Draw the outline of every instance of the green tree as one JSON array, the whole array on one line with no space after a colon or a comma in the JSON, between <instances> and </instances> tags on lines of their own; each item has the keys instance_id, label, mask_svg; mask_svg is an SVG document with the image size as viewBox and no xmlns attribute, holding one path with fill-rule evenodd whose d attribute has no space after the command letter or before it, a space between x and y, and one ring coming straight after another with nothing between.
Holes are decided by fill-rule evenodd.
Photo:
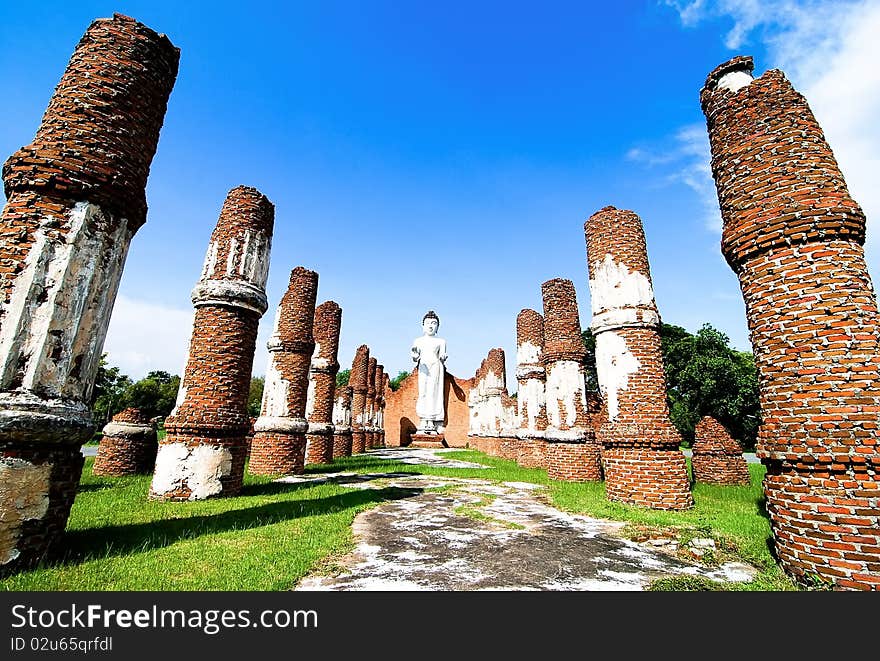
<instances>
[{"instance_id":1,"label":"green tree","mask_svg":"<svg viewBox=\"0 0 880 661\"><path fill-rule=\"evenodd\" d=\"M164 371L151 371L142 379L132 384L126 388L124 396L124 403L126 407L134 407L140 409L149 417L161 416L166 417L174 407L180 383L180 377Z\"/></svg>"},{"instance_id":2,"label":"green tree","mask_svg":"<svg viewBox=\"0 0 880 661\"><path fill-rule=\"evenodd\" d=\"M94 387L92 393L91 408L96 425L99 429L110 420L113 416L124 408L124 400L125 390L133 383L129 377L121 373L119 367L108 365L106 352L100 358Z\"/></svg>"},{"instance_id":3,"label":"green tree","mask_svg":"<svg viewBox=\"0 0 880 661\"><path fill-rule=\"evenodd\" d=\"M712 415L747 449L754 449L760 418L757 374L752 353L738 351L729 346L729 338L707 323L694 335L681 327L662 323L659 330L667 384L668 404L672 421L681 434L685 445L692 445L695 425L705 415ZM587 329L583 336L588 355L586 366L588 388L597 389L595 358L595 339Z\"/></svg>"},{"instance_id":4,"label":"green tree","mask_svg":"<svg viewBox=\"0 0 880 661\"><path fill-rule=\"evenodd\" d=\"M343 387L348 385L350 376L350 369L345 369L338 372L336 376L336 387Z\"/></svg>"},{"instance_id":5,"label":"green tree","mask_svg":"<svg viewBox=\"0 0 880 661\"><path fill-rule=\"evenodd\" d=\"M249 416L254 417L258 417L260 413L265 380L264 377L253 376L251 380L249 391L247 407Z\"/></svg>"},{"instance_id":6,"label":"green tree","mask_svg":"<svg viewBox=\"0 0 880 661\"><path fill-rule=\"evenodd\" d=\"M395 391L399 389L402 382L410 373L406 371L399 371L396 377L390 379L389 385L392 391Z\"/></svg>"}]
</instances>

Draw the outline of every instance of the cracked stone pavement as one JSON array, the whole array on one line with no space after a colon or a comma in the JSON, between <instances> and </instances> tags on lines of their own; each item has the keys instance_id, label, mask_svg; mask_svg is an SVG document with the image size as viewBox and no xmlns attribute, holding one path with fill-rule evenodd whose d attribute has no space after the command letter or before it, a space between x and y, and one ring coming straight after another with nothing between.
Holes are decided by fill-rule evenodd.
<instances>
[{"instance_id":1,"label":"cracked stone pavement","mask_svg":"<svg viewBox=\"0 0 880 661\"><path fill-rule=\"evenodd\" d=\"M317 574L305 577L295 590L381 591L552 590L558 591L641 590L656 578L688 574L726 581L749 581L757 572L752 566L733 561L712 568L678 558L649 544L624 539L620 531L626 524L562 512L549 504L545 487L536 484L394 473L334 473L317 476L288 476L279 481L291 483L334 480L351 487L365 489L395 487L413 494L360 513L354 521L355 550L340 560L342 571L334 575ZM484 466L442 458L443 450L409 449L386 449L369 454L405 462L480 468Z\"/></svg>"}]
</instances>

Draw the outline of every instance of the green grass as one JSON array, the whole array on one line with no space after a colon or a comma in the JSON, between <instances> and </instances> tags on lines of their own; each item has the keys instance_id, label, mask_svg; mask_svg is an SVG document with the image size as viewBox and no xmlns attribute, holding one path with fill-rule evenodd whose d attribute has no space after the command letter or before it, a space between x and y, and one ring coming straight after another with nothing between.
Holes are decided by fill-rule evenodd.
<instances>
[{"instance_id":1,"label":"green grass","mask_svg":"<svg viewBox=\"0 0 880 661\"><path fill-rule=\"evenodd\" d=\"M354 489L341 484L282 484L247 475L241 496L186 503L165 503L146 500L151 476L111 478L92 476L93 459L87 458L78 495L71 512L62 557L46 565L0 580L0 590L283 590L292 588L304 575L316 570L338 567L335 560L354 547L351 525L356 514L388 500L409 497L421 491L386 487L381 479L367 489ZM671 528L676 536L710 536L719 541L719 548L760 568L758 579L744 586L722 586L732 589L782 590L794 588L777 567L768 551L769 523L763 511L760 483L764 467L751 464L752 487L694 486L695 508L687 512L659 512L606 502L602 483L568 483L549 481L545 470L522 468L515 463L465 449L445 456L486 465L488 469L459 469L405 464L365 454L338 460L329 466L309 466L307 474L346 471L362 473L403 473L535 483L548 486L548 497L556 507L597 517L627 521L638 527ZM476 507L464 514L479 518L483 513ZM672 583L664 589L697 589Z\"/></svg>"}]
</instances>

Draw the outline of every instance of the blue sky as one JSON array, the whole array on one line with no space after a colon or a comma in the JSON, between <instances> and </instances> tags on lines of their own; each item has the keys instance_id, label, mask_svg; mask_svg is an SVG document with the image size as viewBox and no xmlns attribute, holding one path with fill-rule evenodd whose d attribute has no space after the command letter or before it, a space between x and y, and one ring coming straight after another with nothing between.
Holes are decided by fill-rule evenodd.
<instances>
[{"instance_id":1,"label":"blue sky","mask_svg":"<svg viewBox=\"0 0 880 661\"><path fill-rule=\"evenodd\" d=\"M607 204L636 211L645 225L657 301L663 320L695 331L706 321L727 333L738 348L749 348L744 311L736 279L720 255L717 201L708 169L708 146L697 94L709 70L737 53L754 55L757 73L781 67L812 105L844 170L851 191L869 215L868 256L873 279L878 279L874 217L878 215L880 76L877 70L880 2L720 1L690 2L456 2L434 3L364 2L281 3L83 2L3 3L0 7L0 74L5 91L0 153L3 159L30 141L77 41L93 19L118 10L165 34L181 49L181 63L148 183L149 220L133 239L105 347L111 360L134 378L156 368L180 374L188 345L192 310L189 297L226 192L240 183L257 187L277 205L268 289L270 309L262 319L254 372L264 373L271 320L292 268L300 264L319 272L318 301L333 299L344 308L339 362L348 367L358 345L365 342L391 375L411 367L408 349L428 308L437 311L449 349L448 369L467 379L491 347L502 346L513 369L516 315L524 306L541 310L540 283L556 276L574 280L584 327L591 319L582 222Z\"/></svg>"}]
</instances>

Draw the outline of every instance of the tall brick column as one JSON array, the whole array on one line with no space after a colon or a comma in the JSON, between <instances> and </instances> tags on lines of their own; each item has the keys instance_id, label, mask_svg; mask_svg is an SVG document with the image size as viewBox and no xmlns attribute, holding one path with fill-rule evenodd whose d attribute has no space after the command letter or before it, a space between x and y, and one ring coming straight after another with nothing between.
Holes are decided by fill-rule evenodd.
<instances>
[{"instance_id":1,"label":"tall brick column","mask_svg":"<svg viewBox=\"0 0 880 661\"><path fill-rule=\"evenodd\" d=\"M542 293L544 317L544 348L542 360L546 373L545 389L547 426L545 433L548 477L558 480L575 481L594 481L602 479L601 452L591 425L591 413L587 401L584 364L586 351L582 338L575 288L570 280L556 278L542 284Z\"/></svg>"},{"instance_id":2,"label":"tall brick column","mask_svg":"<svg viewBox=\"0 0 880 661\"><path fill-rule=\"evenodd\" d=\"M365 449L370 449L375 447L375 437L376 433L375 424L375 399L376 395L375 380L377 361L375 357L371 356L368 361L367 388L364 412Z\"/></svg>"},{"instance_id":3,"label":"tall brick column","mask_svg":"<svg viewBox=\"0 0 880 661\"><path fill-rule=\"evenodd\" d=\"M156 428L142 411L136 408L127 408L114 416L111 421L104 426L103 433L92 470L94 475L120 476L151 473L154 468L158 445Z\"/></svg>"},{"instance_id":4,"label":"tall brick column","mask_svg":"<svg viewBox=\"0 0 880 661\"><path fill-rule=\"evenodd\" d=\"M333 408L333 423L334 427L333 444L333 458L352 456L352 438L351 419L352 391L351 386L344 386L336 389L336 395Z\"/></svg>"},{"instance_id":5,"label":"tall brick column","mask_svg":"<svg viewBox=\"0 0 880 661\"><path fill-rule=\"evenodd\" d=\"M712 165L723 221L722 252L740 281L759 378L763 422L758 435L757 453L768 470L763 483L777 554L785 571L802 583L816 575L842 589L880 589L880 497L878 423L880 404L877 302L864 259L865 216L851 196L831 150L804 97L794 90L782 72L774 69L753 80L752 57L736 57L710 72L700 96L711 143Z\"/></svg>"},{"instance_id":6,"label":"tall brick column","mask_svg":"<svg viewBox=\"0 0 880 661\"><path fill-rule=\"evenodd\" d=\"M306 418L309 375L315 343L313 329L318 281L318 274L299 265L292 270L288 287L279 304L273 334L267 345L270 355L261 407L261 414L254 426L255 431L248 472L255 475L277 475L296 474L304 472L306 437L309 424Z\"/></svg>"},{"instance_id":7,"label":"tall brick column","mask_svg":"<svg viewBox=\"0 0 880 661\"><path fill-rule=\"evenodd\" d=\"M692 466L694 482L722 485L750 485L750 473L740 444L730 436L726 429L716 420L709 416L704 416L697 424L695 430L695 441L692 448Z\"/></svg>"},{"instance_id":8,"label":"tall brick column","mask_svg":"<svg viewBox=\"0 0 880 661\"><path fill-rule=\"evenodd\" d=\"M379 447L383 448L387 447L386 441L385 422L385 413L388 393L392 392L390 386L391 379L387 373L384 373L384 367L383 369L383 378L382 395L380 408L379 427Z\"/></svg>"},{"instance_id":9,"label":"tall brick column","mask_svg":"<svg viewBox=\"0 0 880 661\"><path fill-rule=\"evenodd\" d=\"M337 358L342 312L340 306L333 301L327 301L315 308L314 325L315 347L311 362L307 410L308 430L305 462L309 464L314 463L330 463L333 458L333 411L336 377L339 367Z\"/></svg>"},{"instance_id":10,"label":"tall brick column","mask_svg":"<svg viewBox=\"0 0 880 661\"><path fill-rule=\"evenodd\" d=\"M0 221L0 513L0 575L33 565L56 549L67 522L83 466L80 444L91 436L95 426L88 407L111 314L131 239L147 218L145 187L178 66L179 51L166 37L127 17L117 14L113 18L94 20L80 40L50 101L34 140L7 159L2 171L7 201Z\"/></svg>"},{"instance_id":11,"label":"tall brick column","mask_svg":"<svg viewBox=\"0 0 880 661\"><path fill-rule=\"evenodd\" d=\"M384 379L384 366L377 363L374 378L374 408L372 418L372 423L374 431L373 442L373 447L377 448L381 447L382 425L382 415L381 410L383 405Z\"/></svg>"},{"instance_id":12,"label":"tall brick column","mask_svg":"<svg viewBox=\"0 0 880 661\"><path fill-rule=\"evenodd\" d=\"M520 424L516 434L520 441L517 456L517 463L527 467L546 467L546 458L544 434L547 425L545 383L545 370L541 360L544 346L544 320L540 313L530 309L522 309L516 319L517 343L517 361L516 376L518 384L517 403Z\"/></svg>"},{"instance_id":13,"label":"tall brick column","mask_svg":"<svg viewBox=\"0 0 880 661\"><path fill-rule=\"evenodd\" d=\"M598 437L602 445L607 497L613 501L659 509L686 509L693 506L685 457L679 449L681 437L670 421L659 331L660 320L654 297L642 223L635 213L608 206L593 214L584 224L593 315L591 329L596 339L596 364L601 393L606 405L608 418L600 427Z\"/></svg>"},{"instance_id":14,"label":"tall brick column","mask_svg":"<svg viewBox=\"0 0 880 661\"><path fill-rule=\"evenodd\" d=\"M166 437L160 441L149 498L167 500L198 500L214 496L236 495L241 489L247 450L246 440L250 427L247 405L259 319L267 308L265 290L274 218L274 205L255 188L240 186L229 191L212 235L200 279L192 291L192 301L196 309L189 352L175 408L165 421Z\"/></svg>"},{"instance_id":15,"label":"tall brick column","mask_svg":"<svg viewBox=\"0 0 880 661\"><path fill-rule=\"evenodd\" d=\"M369 358L369 349L366 345L362 345L357 348L350 372L349 383L352 388L351 421L352 443L352 454L364 453L365 449L365 412L367 393L367 386Z\"/></svg>"}]
</instances>

